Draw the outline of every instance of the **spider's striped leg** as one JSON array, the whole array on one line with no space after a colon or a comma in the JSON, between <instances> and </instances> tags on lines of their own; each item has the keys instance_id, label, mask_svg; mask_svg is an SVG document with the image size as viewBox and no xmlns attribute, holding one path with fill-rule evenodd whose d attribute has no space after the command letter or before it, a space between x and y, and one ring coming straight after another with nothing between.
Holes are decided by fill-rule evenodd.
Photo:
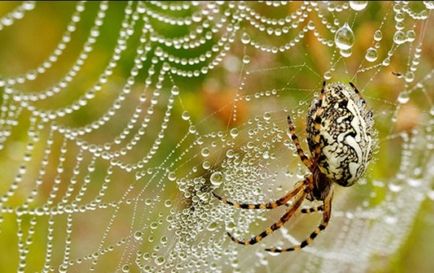
<instances>
[{"instance_id":1,"label":"spider's striped leg","mask_svg":"<svg viewBox=\"0 0 434 273\"><path fill-rule=\"evenodd\" d=\"M269 248L265 249L266 251L279 253L282 252L287 252L291 251L298 250L307 246L310 245L320 232L326 228L329 222L331 215L331 205L333 194L333 189L330 189L330 190L327 196L324 201L324 208L323 217L321 222L319 226L312 232L308 238L303 241L298 245L290 247L285 249L277 248Z\"/></svg>"},{"instance_id":2,"label":"spider's striped leg","mask_svg":"<svg viewBox=\"0 0 434 273\"><path fill-rule=\"evenodd\" d=\"M309 181L307 177L306 179L296 184L296 188L289 192L284 196L275 201L270 201L272 202L254 204L242 203L233 202L228 200L224 197L222 197L213 192L213 194L216 198L220 200L226 204L230 205L236 208L249 209L272 209L286 204L289 200L295 196L304 188L305 184Z\"/></svg>"},{"instance_id":3,"label":"spider's striped leg","mask_svg":"<svg viewBox=\"0 0 434 273\"><path fill-rule=\"evenodd\" d=\"M323 205L319 205L321 206L307 208L303 208L299 211L302 213L311 213L315 212L322 211L324 210L324 206Z\"/></svg>"},{"instance_id":4,"label":"spider's striped leg","mask_svg":"<svg viewBox=\"0 0 434 273\"><path fill-rule=\"evenodd\" d=\"M349 82L350 85L358 95L359 94L361 93L359 91L352 82Z\"/></svg>"},{"instance_id":5,"label":"spider's striped leg","mask_svg":"<svg viewBox=\"0 0 434 273\"><path fill-rule=\"evenodd\" d=\"M361 93L352 82L349 82L350 85L361 99L362 99L363 102L365 102L364 98L362 97Z\"/></svg>"},{"instance_id":6,"label":"spider's striped leg","mask_svg":"<svg viewBox=\"0 0 434 273\"><path fill-rule=\"evenodd\" d=\"M324 210L324 206L322 205L318 205L320 206L312 207L302 208L301 207L300 212L306 214L322 211ZM289 205L291 204L286 204L287 207L291 206Z\"/></svg>"},{"instance_id":7,"label":"spider's striped leg","mask_svg":"<svg viewBox=\"0 0 434 273\"><path fill-rule=\"evenodd\" d=\"M239 240L234 237L231 233L227 233L231 240L239 244L246 245L252 245L257 243L267 236L272 233L276 230L281 228L294 214L300 206L302 203L306 195L306 191L303 190L296 199L295 203L290 207L287 211L279 220L279 221L271 225L270 227L266 228L263 232L256 236L255 236L248 240Z\"/></svg>"},{"instance_id":8,"label":"spider's striped leg","mask_svg":"<svg viewBox=\"0 0 434 273\"><path fill-rule=\"evenodd\" d=\"M289 115L288 115L287 119L290 137L292 140L296 148L297 152L297 153L304 164L305 166L311 170L312 168L312 163L311 159L308 158L304 152L300 144L300 142L295 132L295 127Z\"/></svg>"},{"instance_id":9,"label":"spider's striped leg","mask_svg":"<svg viewBox=\"0 0 434 273\"><path fill-rule=\"evenodd\" d=\"M324 109L322 105L325 97L325 88L326 82L324 79L322 86L322 88L320 93L320 97L318 102L318 106L314 114L314 122L313 126L314 126L315 133L313 136L313 143L315 144L314 148L313 155L314 160L317 159L321 151L320 140L320 136L319 132L321 127L322 118L321 117L323 113Z\"/></svg>"}]
</instances>

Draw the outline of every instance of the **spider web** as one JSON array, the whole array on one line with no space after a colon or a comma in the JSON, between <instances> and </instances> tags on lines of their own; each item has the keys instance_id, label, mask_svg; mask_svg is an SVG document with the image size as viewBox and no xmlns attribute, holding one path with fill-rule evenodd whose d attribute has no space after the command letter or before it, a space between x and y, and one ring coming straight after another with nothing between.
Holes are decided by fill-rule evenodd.
<instances>
[{"instance_id":1,"label":"spider web","mask_svg":"<svg viewBox=\"0 0 434 273\"><path fill-rule=\"evenodd\" d=\"M336 2L163 2L37 3L0 3L0 53L3 60L0 65L0 195L0 248L9 253L0 258L1 272L227 272L364 272L375 269L375 260L393 255L405 240L423 201L433 200L434 148L433 64L432 1L371 3L364 1ZM375 125L378 132L378 148L365 177L349 189L336 187L331 223L312 245L299 252L273 256L264 251L265 247L287 247L301 242L320 222L320 215L297 215L281 229L254 246L244 247L228 241L226 230L240 238L247 238L260 232L284 213L285 207L270 211L241 211L220 203L212 197L212 190L238 202L263 202L281 197L307 173L287 135L286 115L291 114L305 149L305 121L308 108L323 81L353 81L375 113ZM26 51L24 44L34 45ZM304 206L316 205L305 201Z\"/></svg>"}]
</instances>

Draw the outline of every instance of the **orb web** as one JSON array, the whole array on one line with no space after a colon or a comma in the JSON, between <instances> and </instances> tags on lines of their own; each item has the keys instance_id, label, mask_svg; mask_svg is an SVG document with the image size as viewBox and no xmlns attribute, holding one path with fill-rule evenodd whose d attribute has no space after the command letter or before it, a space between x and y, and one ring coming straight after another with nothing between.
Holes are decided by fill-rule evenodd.
<instances>
[{"instance_id":1,"label":"orb web","mask_svg":"<svg viewBox=\"0 0 434 273\"><path fill-rule=\"evenodd\" d=\"M429 49L433 46L432 2L290 2L282 1L235 2L102 2L50 3L25 1L0 4L0 51L4 61L0 62L0 246L12 256L0 262L1 271L76 272L269 272L364 272L375 267L375 259L392 256L405 241L422 203L434 199L433 185L434 111L433 101L434 71ZM336 188L331 224L311 245L300 252L273 256L263 250L267 247L288 247L301 241L313 230L319 220L319 215L297 215L283 228L254 246L242 247L228 240L226 231L240 238L247 238L260 232L284 213L285 207L270 211L249 211L233 209L212 197L213 190L237 202L265 202L281 197L307 174L287 133L286 115L291 114L303 147L307 150L305 127L308 107L319 91L323 80L354 82L373 111L379 146L365 176L350 188ZM53 35L46 35L43 30L54 24ZM42 18L57 18L53 23ZM306 202L302 206L313 206L317 204Z\"/></svg>"}]
</instances>

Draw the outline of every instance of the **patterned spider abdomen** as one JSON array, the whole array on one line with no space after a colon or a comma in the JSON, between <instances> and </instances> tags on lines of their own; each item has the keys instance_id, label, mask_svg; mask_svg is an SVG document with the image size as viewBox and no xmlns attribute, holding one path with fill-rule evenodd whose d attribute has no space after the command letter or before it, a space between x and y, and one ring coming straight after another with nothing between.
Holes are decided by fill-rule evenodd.
<instances>
[{"instance_id":1,"label":"patterned spider abdomen","mask_svg":"<svg viewBox=\"0 0 434 273\"><path fill-rule=\"evenodd\" d=\"M308 144L311 152L315 157L315 149L319 155L316 156L318 166L321 172L325 174L328 178L342 186L351 186L363 175L372 156L375 142L375 131L373 127L373 116L372 111L368 109L365 101L360 95L357 90L347 83L330 83L325 86L324 93L324 98L320 107L318 99L314 100L311 106L308 115L307 122ZM315 122L321 122L319 128L315 126Z\"/></svg>"}]
</instances>

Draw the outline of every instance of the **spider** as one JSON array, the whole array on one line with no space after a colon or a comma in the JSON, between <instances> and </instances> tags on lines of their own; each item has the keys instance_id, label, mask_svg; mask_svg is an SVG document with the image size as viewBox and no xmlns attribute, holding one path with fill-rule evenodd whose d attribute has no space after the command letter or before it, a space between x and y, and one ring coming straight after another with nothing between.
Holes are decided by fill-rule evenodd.
<instances>
[{"instance_id":1,"label":"spider","mask_svg":"<svg viewBox=\"0 0 434 273\"><path fill-rule=\"evenodd\" d=\"M286 212L278 221L267 228L261 233L247 240L236 239L231 233L227 233L232 241L244 245L253 245L280 228L296 213L306 198L310 201L318 200L323 204L317 207L301 209L301 213L310 213L322 210L322 221L310 235L298 245L287 248L268 248L264 250L271 252L287 252L301 249L311 244L318 234L327 227L331 216L333 193L333 187L335 183L345 187L352 186L364 173L371 159L375 144L375 134L372 111L368 109L366 103L353 83L345 84L340 82L327 84L323 81L322 88L318 99L314 99L308 112L307 121L307 140L311 156L306 155L295 132L295 127L289 115L287 119L290 137L295 145L298 155L305 166L309 169L310 173L301 181L295 184L295 188L279 199L266 203L252 204L232 202L213 192L214 196L223 202L236 208L247 209L272 209L284 205L289 207ZM286 204L292 199L294 199L291 205Z\"/></svg>"}]
</instances>

